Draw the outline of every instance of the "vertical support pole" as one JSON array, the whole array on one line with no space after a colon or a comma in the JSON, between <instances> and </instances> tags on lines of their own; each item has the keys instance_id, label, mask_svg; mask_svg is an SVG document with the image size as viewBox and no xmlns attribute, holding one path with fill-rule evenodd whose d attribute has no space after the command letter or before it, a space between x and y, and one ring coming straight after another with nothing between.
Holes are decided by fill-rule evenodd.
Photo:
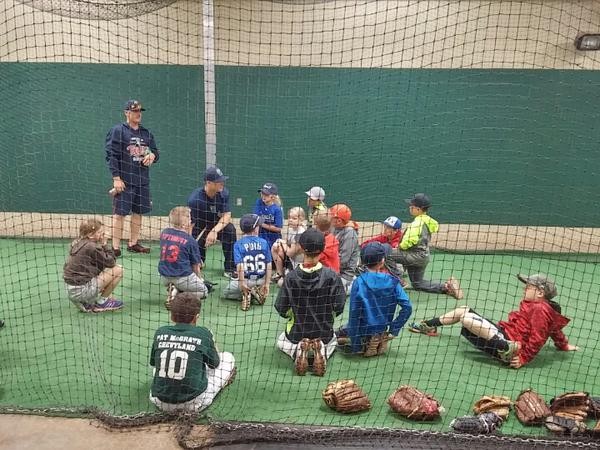
<instances>
[{"instance_id":1,"label":"vertical support pole","mask_svg":"<svg viewBox=\"0 0 600 450\"><path fill-rule=\"evenodd\" d=\"M215 66L214 25L214 0L203 0L203 55L204 77L204 98L205 120L205 138L206 166L215 166L217 162L216 153L216 123Z\"/></svg>"}]
</instances>

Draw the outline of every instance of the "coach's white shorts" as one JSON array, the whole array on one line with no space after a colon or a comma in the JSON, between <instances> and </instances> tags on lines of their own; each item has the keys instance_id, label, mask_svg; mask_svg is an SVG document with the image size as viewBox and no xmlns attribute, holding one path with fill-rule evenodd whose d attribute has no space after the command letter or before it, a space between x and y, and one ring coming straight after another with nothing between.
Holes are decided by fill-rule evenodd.
<instances>
[{"instance_id":1,"label":"coach's white shorts","mask_svg":"<svg viewBox=\"0 0 600 450\"><path fill-rule=\"evenodd\" d=\"M293 359L295 359L296 354L299 344L292 343L286 336L285 331L279 335L277 340L276 345L281 351L285 353ZM325 359L329 359L335 350L337 346L337 339L334 333L333 337L328 344L324 344L321 348L321 353Z\"/></svg>"},{"instance_id":2,"label":"coach's white shorts","mask_svg":"<svg viewBox=\"0 0 600 450\"><path fill-rule=\"evenodd\" d=\"M77 306L81 304L95 304L99 298L99 293L98 278L96 277L84 285L78 286L74 286L66 284L66 290L68 298L72 302Z\"/></svg>"},{"instance_id":3,"label":"coach's white shorts","mask_svg":"<svg viewBox=\"0 0 600 450\"><path fill-rule=\"evenodd\" d=\"M220 363L218 367L214 369L207 367L207 374L208 382L206 390L201 394L193 399L183 403L173 404L163 402L150 394L150 401L160 409L165 412L184 412L197 413L205 409L212 404L216 396L223 388L226 385L232 374L235 366L235 359L232 353L226 352L219 352Z\"/></svg>"},{"instance_id":4,"label":"coach's white shorts","mask_svg":"<svg viewBox=\"0 0 600 450\"><path fill-rule=\"evenodd\" d=\"M198 277L196 273L189 274L191 275L180 277L169 277L161 276L162 283L166 286L170 283L174 285L178 292L190 292L197 295L201 300L207 296L208 290L202 279Z\"/></svg>"},{"instance_id":5,"label":"coach's white shorts","mask_svg":"<svg viewBox=\"0 0 600 450\"><path fill-rule=\"evenodd\" d=\"M351 291L352 287L355 277L350 280L344 279L346 278L341 277L341 280L345 290L347 296L348 295L349 295Z\"/></svg>"}]
</instances>

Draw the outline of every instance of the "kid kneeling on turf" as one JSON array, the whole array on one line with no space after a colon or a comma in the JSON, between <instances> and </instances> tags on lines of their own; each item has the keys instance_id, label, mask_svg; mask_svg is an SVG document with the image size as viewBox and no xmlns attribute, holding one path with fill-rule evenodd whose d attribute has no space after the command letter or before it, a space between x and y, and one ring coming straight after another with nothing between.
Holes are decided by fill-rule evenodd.
<instances>
[{"instance_id":1,"label":"kid kneeling on turf","mask_svg":"<svg viewBox=\"0 0 600 450\"><path fill-rule=\"evenodd\" d=\"M319 255L325 246L323 233L311 227L300 236L299 243L304 253L304 261L286 276L275 303L275 307L280 316L288 319L286 330L279 337L276 344L279 349L295 360L295 370L298 375L304 375L309 367L309 355L313 357L312 368L315 375L321 376L325 375L327 361L336 349L337 341L333 328L334 318L343 312L346 297L343 285L339 275L319 262Z\"/></svg>"},{"instance_id":2,"label":"kid kneeling on turf","mask_svg":"<svg viewBox=\"0 0 600 450\"><path fill-rule=\"evenodd\" d=\"M123 307L122 301L110 296L122 278L123 268L116 264L116 258L112 247L107 245L107 240L103 224L95 219L90 219L81 223L79 229L79 238L72 242L67 260L63 269L63 278L66 284L66 289L68 297L81 311L94 313L117 310Z\"/></svg>"},{"instance_id":3,"label":"kid kneeling on turf","mask_svg":"<svg viewBox=\"0 0 600 450\"><path fill-rule=\"evenodd\" d=\"M184 412L197 413L210 406L218 393L226 386L232 382L236 372L234 356L228 352L218 352L211 332L206 327L196 326L201 307L201 303L193 293L177 293L171 303L171 319L175 324L160 327L155 333L150 358L150 365L154 367L153 379L149 400L164 412Z\"/></svg>"},{"instance_id":4,"label":"kid kneeling on turf","mask_svg":"<svg viewBox=\"0 0 600 450\"><path fill-rule=\"evenodd\" d=\"M397 336L412 313L412 305L398 278L387 273L381 272L385 263L386 250L383 244L376 242L372 242L361 249L361 260L368 270L356 278L352 286L350 297L349 319L347 324L337 331L338 345L347 345L350 352L355 353L362 353L364 357L369 357L382 354L386 351L389 340ZM398 304L402 308L394 320L394 315Z\"/></svg>"},{"instance_id":5,"label":"kid kneeling on turf","mask_svg":"<svg viewBox=\"0 0 600 450\"><path fill-rule=\"evenodd\" d=\"M163 230L160 235L160 243L161 253L158 268L162 283L167 287L167 300L166 305L168 310L171 301L178 292L192 292L199 300L206 297L208 289L202 277L201 271L202 261L198 244L191 234L192 227L191 212L190 208L186 206L177 206L170 211L169 215L170 227Z\"/></svg>"},{"instance_id":6,"label":"kid kneeling on turf","mask_svg":"<svg viewBox=\"0 0 600 450\"><path fill-rule=\"evenodd\" d=\"M253 214L245 214L240 220L240 228L244 235L234 245L234 259L237 269L238 279L231 279L223 293L224 298L237 300L242 299L241 309L246 311L250 308L252 299L263 305L269 293L272 271L271 249L267 241L258 236L262 221L261 215Z\"/></svg>"},{"instance_id":7,"label":"kid kneeling on turf","mask_svg":"<svg viewBox=\"0 0 600 450\"><path fill-rule=\"evenodd\" d=\"M454 324L460 322L462 326L461 335L480 350L500 360L514 368L518 368L533 360L549 338L552 338L557 349L563 351L575 351L579 348L570 344L562 330L570 321L562 315L560 306L552 300L558 293L554 281L542 274L529 276L517 275L518 279L525 284L523 297L518 310L508 313L508 321L501 321L496 325L479 315L467 306L462 306L439 317L416 324L411 324L409 331L433 336L437 336L437 327Z\"/></svg>"},{"instance_id":8,"label":"kid kneeling on turf","mask_svg":"<svg viewBox=\"0 0 600 450\"><path fill-rule=\"evenodd\" d=\"M414 218L413 222L407 228L397 249L393 249L387 258L396 263L400 263L408 273L413 289L433 293L443 293L458 299L463 299L463 292L460 287L458 280L452 277L445 282L424 280L424 274L430 259L430 252L429 245L432 234L439 231L439 223L428 215L428 211L431 206L431 201L428 195L419 192L406 201L409 205L409 212Z\"/></svg>"},{"instance_id":9,"label":"kid kneeling on turf","mask_svg":"<svg viewBox=\"0 0 600 450\"><path fill-rule=\"evenodd\" d=\"M340 273L347 295L350 292L355 276L359 261L360 249L358 239L357 226L355 222L351 220L351 210L346 204L336 204L329 209L329 214L331 217L333 228L333 233L339 242Z\"/></svg>"}]
</instances>

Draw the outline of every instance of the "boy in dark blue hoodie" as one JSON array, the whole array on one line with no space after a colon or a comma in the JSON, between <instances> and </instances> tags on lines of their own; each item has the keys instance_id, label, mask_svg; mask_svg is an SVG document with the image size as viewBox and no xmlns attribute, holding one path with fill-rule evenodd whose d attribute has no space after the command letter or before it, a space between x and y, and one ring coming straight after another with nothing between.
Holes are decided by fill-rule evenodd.
<instances>
[{"instance_id":1,"label":"boy in dark blue hoodie","mask_svg":"<svg viewBox=\"0 0 600 450\"><path fill-rule=\"evenodd\" d=\"M389 340L398 335L400 331L412 313L412 304L397 278L381 271L385 263L386 249L380 242L372 242L361 249L361 262L367 267L367 271L361 275L354 281L350 295L350 307L348 323L337 331L338 345L344 346L347 351L369 357L381 354L386 351ZM396 318L393 317L399 304L401 309Z\"/></svg>"}]
</instances>

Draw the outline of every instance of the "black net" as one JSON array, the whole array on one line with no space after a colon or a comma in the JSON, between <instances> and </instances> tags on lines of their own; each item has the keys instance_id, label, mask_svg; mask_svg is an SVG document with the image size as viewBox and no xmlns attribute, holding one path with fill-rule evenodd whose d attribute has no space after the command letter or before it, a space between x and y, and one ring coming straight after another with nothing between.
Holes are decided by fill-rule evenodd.
<instances>
[{"instance_id":1,"label":"black net","mask_svg":"<svg viewBox=\"0 0 600 450\"><path fill-rule=\"evenodd\" d=\"M490 436L457 434L451 427L453 418L473 414L473 404L484 395L504 395L514 403L523 390L532 388L547 402L564 392L583 391L596 396L598 296L599 211L594 207L597 189L598 98L600 87L598 52L576 50L576 37L600 29L598 1L521 2L517 1L135 1L2 0L0 4L0 102L3 106L0 151L0 308L2 353L0 411L90 416L121 429L163 422L173 425L182 447L247 443L387 446L405 444L413 448L497 446L595 447L593 414L585 411L563 427L565 434L519 423L513 407L508 417ZM387 398L403 384L433 396L443 408L440 417L423 422L391 410ZM169 324L174 313L164 308L171 285L205 298L193 333ZM343 414L323 401L322 392L339 380L352 380L368 399L369 409ZM298 235L310 225L324 233L326 270L304 265ZM157 414L156 398L162 409L197 399L200 416ZM123 253L115 259L93 243L103 241L102 228L108 245ZM241 235L257 224L266 242ZM557 303L529 307L540 292ZM267 226L241 220L247 213L259 213ZM192 273L200 251L204 263L199 281ZM180 318L195 314L188 304L176 306ZM516 274L545 276L529 279L530 295ZM362 254L359 246L371 238L378 242ZM246 281L234 280L240 266ZM142 106L144 130L137 126ZM70 246L82 234L86 241Z\"/></svg>"}]
</instances>

